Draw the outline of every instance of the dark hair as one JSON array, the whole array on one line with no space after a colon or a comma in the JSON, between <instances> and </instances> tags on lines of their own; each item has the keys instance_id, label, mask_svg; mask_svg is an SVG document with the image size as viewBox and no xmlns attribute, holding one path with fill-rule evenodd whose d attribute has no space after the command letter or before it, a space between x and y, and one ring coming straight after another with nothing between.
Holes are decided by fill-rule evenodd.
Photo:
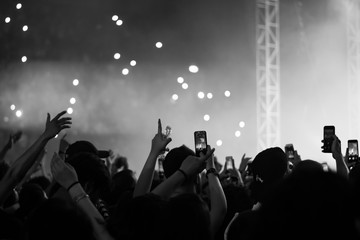
<instances>
[{"instance_id":1,"label":"dark hair","mask_svg":"<svg viewBox=\"0 0 360 240\"><path fill-rule=\"evenodd\" d=\"M68 159L68 163L73 166L76 171L80 183L88 193L94 202L100 198L106 201L110 200L109 199L110 191L110 174L104 162L98 156L91 153L82 152L75 155Z\"/></svg>"},{"instance_id":2,"label":"dark hair","mask_svg":"<svg viewBox=\"0 0 360 240\"><path fill-rule=\"evenodd\" d=\"M195 156L195 152L183 144L182 146L175 148L171 149L167 154L164 161L163 162L164 173L166 177L167 178L168 178L179 169L183 161L189 156Z\"/></svg>"}]
</instances>

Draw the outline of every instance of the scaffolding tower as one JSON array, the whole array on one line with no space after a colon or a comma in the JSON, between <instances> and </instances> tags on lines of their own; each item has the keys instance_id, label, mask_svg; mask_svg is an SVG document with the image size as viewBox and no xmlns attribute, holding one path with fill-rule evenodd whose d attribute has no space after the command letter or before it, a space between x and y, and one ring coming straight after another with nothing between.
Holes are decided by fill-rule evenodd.
<instances>
[{"instance_id":1,"label":"scaffolding tower","mask_svg":"<svg viewBox=\"0 0 360 240\"><path fill-rule=\"evenodd\" d=\"M349 138L357 139L360 135L360 130L359 126L360 122L360 99L359 92L360 70L360 0L348 0L346 3L347 19L346 23L347 29L347 69L348 87L348 91L349 111L348 109L349 117Z\"/></svg>"},{"instance_id":2,"label":"scaffolding tower","mask_svg":"<svg viewBox=\"0 0 360 240\"><path fill-rule=\"evenodd\" d=\"M279 30L279 0L257 0L256 13L256 65L257 97L257 150L260 151L267 148L280 145L280 71Z\"/></svg>"}]
</instances>

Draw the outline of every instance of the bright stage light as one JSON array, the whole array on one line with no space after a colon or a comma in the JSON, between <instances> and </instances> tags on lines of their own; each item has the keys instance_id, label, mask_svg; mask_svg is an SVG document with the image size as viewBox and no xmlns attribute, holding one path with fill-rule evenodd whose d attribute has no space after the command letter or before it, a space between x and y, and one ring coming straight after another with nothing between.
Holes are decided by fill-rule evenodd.
<instances>
[{"instance_id":1,"label":"bright stage light","mask_svg":"<svg viewBox=\"0 0 360 240\"><path fill-rule=\"evenodd\" d=\"M123 23L123 21L119 19L119 20L116 21L116 24L117 26L121 26Z\"/></svg>"},{"instance_id":2,"label":"bright stage light","mask_svg":"<svg viewBox=\"0 0 360 240\"><path fill-rule=\"evenodd\" d=\"M119 19L118 15L113 15L112 17L112 21L117 21Z\"/></svg>"},{"instance_id":3,"label":"bright stage light","mask_svg":"<svg viewBox=\"0 0 360 240\"><path fill-rule=\"evenodd\" d=\"M129 69L125 68L122 70L122 74L124 75L128 75L129 73Z\"/></svg>"},{"instance_id":4,"label":"bright stage light","mask_svg":"<svg viewBox=\"0 0 360 240\"><path fill-rule=\"evenodd\" d=\"M204 118L205 121L209 121L210 120L210 116L207 114L205 114L203 118Z\"/></svg>"},{"instance_id":5,"label":"bright stage light","mask_svg":"<svg viewBox=\"0 0 360 240\"><path fill-rule=\"evenodd\" d=\"M163 44L160 42L158 42L154 45L158 48L162 48Z\"/></svg>"},{"instance_id":6,"label":"bright stage light","mask_svg":"<svg viewBox=\"0 0 360 240\"><path fill-rule=\"evenodd\" d=\"M131 66L136 66L137 62L134 60L133 59L130 63Z\"/></svg>"},{"instance_id":7,"label":"bright stage light","mask_svg":"<svg viewBox=\"0 0 360 240\"><path fill-rule=\"evenodd\" d=\"M193 65L189 66L189 71L192 73L196 73L200 70L199 69L196 65Z\"/></svg>"},{"instance_id":8,"label":"bright stage light","mask_svg":"<svg viewBox=\"0 0 360 240\"><path fill-rule=\"evenodd\" d=\"M10 108L13 112L16 108L16 107L13 103L10 107Z\"/></svg>"},{"instance_id":9,"label":"bright stage light","mask_svg":"<svg viewBox=\"0 0 360 240\"><path fill-rule=\"evenodd\" d=\"M223 144L222 140L217 140L216 143L217 146L221 146Z\"/></svg>"},{"instance_id":10,"label":"bright stage light","mask_svg":"<svg viewBox=\"0 0 360 240\"><path fill-rule=\"evenodd\" d=\"M240 121L239 124L240 128L244 128L245 126L245 122L244 121Z\"/></svg>"},{"instance_id":11,"label":"bright stage light","mask_svg":"<svg viewBox=\"0 0 360 240\"><path fill-rule=\"evenodd\" d=\"M20 118L22 116L23 112L21 110L17 110L16 113L15 113L18 118Z\"/></svg>"},{"instance_id":12,"label":"bright stage light","mask_svg":"<svg viewBox=\"0 0 360 240\"><path fill-rule=\"evenodd\" d=\"M183 83L182 86L183 89L188 89L188 84L187 83Z\"/></svg>"},{"instance_id":13,"label":"bright stage light","mask_svg":"<svg viewBox=\"0 0 360 240\"><path fill-rule=\"evenodd\" d=\"M230 91L226 90L224 93L224 94L226 97L230 97L231 94Z\"/></svg>"},{"instance_id":14,"label":"bright stage light","mask_svg":"<svg viewBox=\"0 0 360 240\"><path fill-rule=\"evenodd\" d=\"M11 18L10 17L6 17L5 19L5 23L9 23L11 20Z\"/></svg>"},{"instance_id":15,"label":"bright stage light","mask_svg":"<svg viewBox=\"0 0 360 240\"><path fill-rule=\"evenodd\" d=\"M241 136L241 132L240 131L236 131L235 134L236 137L240 137Z\"/></svg>"},{"instance_id":16,"label":"bright stage light","mask_svg":"<svg viewBox=\"0 0 360 240\"><path fill-rule=\"evenodd\" d=\"M67 110L68 115L69 114L72 114L73 112L73 108L69 107Z\"/></svg>"},{"instance_id":17,"label":"bright stage light","mask_svg":"<svg viewBox=\"0 0 360 240\"><path fill-rule=\"evenodd\" d=\"M74 79L73 81L73 85L76 86L78 86L79 82L79 80L78 79Z\"/></svg>"},{"instance_id":18,"label":"bright stage light","mask_svg":"<svg viewBox=\"0 0 360 240\"><path fill-rule=\"evenodd\" d=\"M121 56L120 53L115 53L114 55L114 59L116 59L116 60L120 59Z\"/></svg>"},{"instance_id":19,"label":"bright stage light","mask_svg":"<svg viewBox=\"0 0 360 240\"><path fill-rule=\"evenodd\" d=\"M178 77L177 80L178 83L181 84L184 82L184 78L182 77Z\"/></svg>"},{"instance_id":20,"label":"bright stage light","mask_svg":"<svg viewBox=\"0 0 360 240\"><path fill-rule=\"evenodd\" d=\"M205 96L204 92L200 92L202 91L198 92L197 96L199 97L197 98L203 99Z\"/></svg>"},{"instance_id":21,"label":"bright stage light","mask_svg":"<svg viewBox=\"0 0 360 240\"><path fill-rule=\"evenodd\" d=\"M22 8L22 4L20 3L19 2L16 6L17 9L21 9Z\"/></svg>"},{"instance_id":22,"label":"bright stage light","mask_svg":"<svg viewBox=\"0 0 360 240\"><path fill-rule=\"evenodd\" d=\"M172 100L174 100L175 101L179 99L177 98L179 98L177 94L173 94L172 96Z\"/></svg>"},{"instance_id":23,"label":"bright stage light","mask_svg":"<svg viewBox=\"0 0 360 240\"><path fill-rule=\"evenodd\" d=\"M213 98L213 94L211 93L207 93L207 97L208 99L212 99Z\"/></svg>"},{"instance_id":24,"label":"bright stage light","mask_svg":"<svg viewBox=\"0 0 360 240\"><path fill-rule=\"evenodd\" d=\"M28 26L26 25L24 25L22 29L25 33L28 29Z\"/></svg>"},{"instance_id":25,"label":"bright stage light","mask_svg":"<svg viewBox=\"0 0 360 240\"><path fill-rule=\"evenodd\" d=\"M27 60L27 57L25 56L24 55L21 59L21 60L24 64Z\"/></svg>"},{"instance_id":26,"label":"bright stage light","mask_svg":"<svg viewBox=\"0 0 360 240\"><path fill-rule=\"evenodd\" d=\"M69 101L70 103L71 104L75 104L76 102L76 100L73 96L72 99L71 97Z\"/></svg>"}]
</instances>

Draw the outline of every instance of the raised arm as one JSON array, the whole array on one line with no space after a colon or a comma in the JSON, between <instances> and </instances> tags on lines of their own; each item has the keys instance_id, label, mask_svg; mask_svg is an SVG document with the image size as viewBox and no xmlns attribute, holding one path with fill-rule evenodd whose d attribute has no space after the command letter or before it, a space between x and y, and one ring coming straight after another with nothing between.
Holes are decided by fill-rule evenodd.
<instances>
[{"instance_id":1,"label":"raised arm","mask_svg":"<svg viewBox=\"0 0 360 240\"><path fill-rule=\"evenodd\" d=\"M5 145L0 152L0 162L4 161L5 157L5 156L7 153L17 141L21 138L22 132L23 131L19 131L14 134L10 134L8 141Z\"/></svg>"},{"instance_id":2,"label":"raised arm","mask_svg":"<svg viewBox=\"0 0 360 240\"><path fill-rule=\"evenodd\" d=\"M216 170L214 160L214 155L212 154L208 159L206 168L207 170L206 176L208 179L209 184L210 204L211 208L210 209L210 229L212 238L214 238L216 233L222 225L222 224L227 212L227 203L226 198L219 180L219 175ZM239 173L240 179L241 177Z\"/></svg>"},{"instance_id":3,"label":"raised arm","mask_svg":"<svg viewBox=\"0 0 360 240\"><path fill-rule=\"evenodd\" d=\"M165 135L162 132L162 128L161 121L159 118L158 123L158 131L157 133L152 140L151 149L147 159L139 177L136 185L134 191L133 197L135 197L143 195L150 192L151 186L153 179L154 171L156 164L158 156L163 152L168 144L171 140L171 138L169 138Z\"/></svg>"},{"instance_id":4,"label":"raised arm","mask_svg":"<svg viewBox=\"0 0 360 240\"><path fill-rule=\"evenodd\" d=\"M199 173L205 168L207 159L214 153L215 149L208 148L207 154L200 157L192 156L188 156L183 162L178 170L163 182L158 185L152 192L152 193L161 197L165 199L169 198L175 189L183 183L186 179Z\"/></svg>"},{"instance_id":5,"label":"raised arm","mask_svg":"<svg viewBox=\"0 0 360 240\"><path fill-rule=\"evenodd\" d=\"M347 166L341 151L341 143L339 139L335 134L334 137L331 148L332 153L332 157L335 159L336 165L336 172L341 175L347 178L348 178L349 170Z\"/></svg>"},{"instance_id":6,"label":"raised arm","mask_svg":"<svg viewBox=\"0 0 360 240\"><path fill-rule=\"evenodd\" d=\"M47 114L47 117L45 130L35 142L11 165L9 169L0 183L0 205L2 205L10 192L23 178L28 170L29 170L36 160L41 151L46 145L51 138L52 138L62 130L70 127L71 122L71 118L67 117L61 118L67 111L63 111L51 120L50 119L50 114Z\"/></svg>"},{"instance_id":7,"label":"raised arm","mask_svg":"<svg viewBox=\"0 0 360 240\"><path fill-rule=\"evenodd\" d=\"M66 163L61 159L57 153L54 153L51 163L50 167L55 180L63 187L66 189L73 200L85 213L91 221L96 239L107 240L111 240L113 239L107 230L105 224L105 220L96 208L91 201L89 197L79 182L77 174L74 168L70 164Z\"/></svg>"}]
</instances>

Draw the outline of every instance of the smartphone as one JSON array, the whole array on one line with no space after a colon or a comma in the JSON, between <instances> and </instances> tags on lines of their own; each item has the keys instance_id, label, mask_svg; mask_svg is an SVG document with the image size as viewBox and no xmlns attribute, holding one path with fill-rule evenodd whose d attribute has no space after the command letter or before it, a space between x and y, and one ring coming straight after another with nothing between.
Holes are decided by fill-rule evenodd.
<instances>
[{"instance_id":1,"label":"smartphone","mask_svg":"<svg viewBox=\"0 0 360 240\"><path fill-rule=\"evenodd\" d=\"M194 134L195 150L196 156L200 156L200 153L206 154L207 148L207 136L206 131L200 130L202 131L195 131Z\"/></svg>"},{"instance_id":2,"label":"smartphone","mask_svg":"<svg viewBox=\"0 0 360 240\"><path fill-rule=\"evenodd\" d=\"M226 163L226 169L234 169L234 160L232 156L226 156L225 161L226 159L225 165Z\"/></svg>"},{"instance_id":3,"label":"smartphone","mask_svg":"<svg viewBox=\"0 0 360 240\"><path fill-rule=\"evenodd\" d=\"M324 133L323 140L323 148L322 152L327 153L331 153L331 148L333 140L333 136L335 135L335 127L333 126L324 126L324 128L323 135Z\"/></svg>"},{"instance_id":4,"label":"smartphone","mask_svg":"<svg viewBox=\"0 0 360 240\"><path fill-rule=\"evenodd\" d=\"M359 157L358 150L358 140L354 139L350 139L352 140L348 140L348 161L351 162L357 162Z\"/></svg>"},{"instance_id":5,"label":"smartphone","mask_svg":"<svg viewBox=\"0 0 360 240\"><path fill-rule=\"evenodd\" d=\"M289 143L290 144L286 144L285 147L285 152L289 160L290 159L294 159L294 149L293 144Z\"/></svg>"}]
</instances>

